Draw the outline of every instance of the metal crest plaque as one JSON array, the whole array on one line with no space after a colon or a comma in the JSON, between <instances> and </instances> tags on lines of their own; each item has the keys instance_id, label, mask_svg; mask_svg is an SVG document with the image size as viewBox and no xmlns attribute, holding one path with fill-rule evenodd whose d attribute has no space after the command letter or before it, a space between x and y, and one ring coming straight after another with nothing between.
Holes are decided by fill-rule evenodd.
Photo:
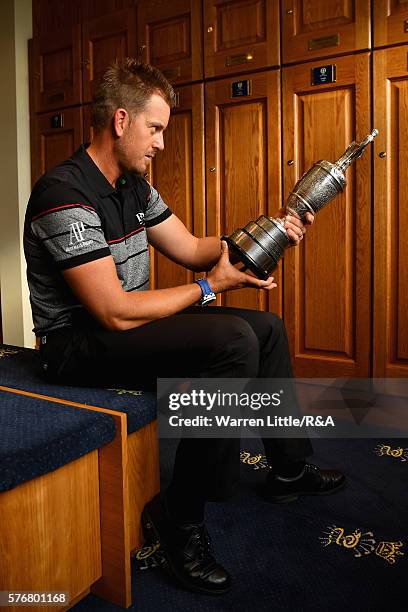
<instances>
[{"instance_id":1,"label":"metal crest plaque","mask_svg":"<svg viewBox=\"0 0 408 612\"><path fill-rule=\"evenodd\" d=\"M312 68L312 85L317 85L336 82L336 65L326 65Z\"/></svg>"},{"instance_id":2,"label":"metal crest plaque","mask_svg":"<svg viewBox=\"0 0 408 612\"><path fill-rule=\"evenodd\" d=\"M51 128L62 128L64 125L64 115L61 113L62 114L58 114L52 115L51 120Z\"/></svg>"},{"instance_id":3,"label":"metal crest plaque","mask_svg":"<svg viewBox=\"0 0 408 612\"><path fill-rule=\"evenodd\" d=\"M251 93L251 81L249 80L240 80L242 81L238 81L232 82L231 87L231 97L236 97L249 96Z\"/></svg>"}]
</instances>

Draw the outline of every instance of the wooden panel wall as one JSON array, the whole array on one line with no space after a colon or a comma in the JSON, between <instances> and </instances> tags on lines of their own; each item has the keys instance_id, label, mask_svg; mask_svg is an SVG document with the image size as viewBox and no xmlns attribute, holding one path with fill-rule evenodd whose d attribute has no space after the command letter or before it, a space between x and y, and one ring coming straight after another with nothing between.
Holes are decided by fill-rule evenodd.
<instances>
[{"instance_id":1,"label":"wooden panel wall","mask_svg":"<svg viewBox=\"0 0 408 612\"><path fill-rule=\"evenodd\" d=\"M172 210L195 236L205 236L204 182L203 177L204 151L204 89L202 83L191 86L182 86L177 88L178 105L174 112L165 134L165 154L157 156L154 160L149 178ZM172 262L156 252L153 261L152 288L159 288L171 287L192 282L194 276L192 272Z\"/></svg>"},{"instance_id":2,"label":"wooden panel wall","mask_svg":"<svg viewBox=\"0 0 408 612\"><path fill-rule=\"evenodd\" d=\"M167 78L176 84L203 79L202 36L202 8L200 3L193 0L174 0L170 3L165 0L141 0L138 4L138 36L139 54L143 60L160 68Z\"/></svg>"},{"instance_id":3,"label":"wooden panel wall","mask_svg":"<svg viewBox=\"0 0 408 612\"><path fill-rule=\"evenodd\" d=\"M408 311L407 307L408 285L408 269L406 264L408 253L406 236L408 232L408 209L406 204L408 197L407 177L408 157L405 144L408 138L408 47L399 47L374 52L374 77L376 90L383 93L374 99L374 121L380 132L376 146L374 169L375 185L374 190L374 215L375 225L374 248L374 375L381 377L408 377Z\"/></svg>"},{"instance_id":4,"label":"wooden panel wall","mask_svg":"<svg viewBox=\"0 0 408 612\"><path fill-rule=\"evenodd\" d=\"M83 139L83 126L82 107L57 110L52 112L34 116L33 121L33 134L35 153L33 158L32 171L35 175L32 176L33 182L49 169L68 158L80 145Z\"/></svg>"},{"instance_id":5,"label":"wooden panel wall","mask_svg":"<svg viewBox=\"0 0 408 612\"><path fill-rule=\"evenodd\" d=\"M282 0L283 57L284 63L307 60L319 57L349 53L356 50L370 49L371 43L370 20L370 2L365 0Z\"/></svg>"},{"instance_id":6,"label":"wooden panel wall","mask_svg":"<svg viewBox=\"0 0 408 612\"><path fill-rule=\"evenodd\" d=\"M406 0L376 0L373 2L374 22L374 43L375 47L380 47L395 44L408 43L408 6Z\"/></svg>"},{"instance_id":7,"label":"wooden panel wall","mask_svg":"<svg viewBox=\"0 0 408 612\"><path fill-rule=\"evenodd\" d=\"M84 102L90 102L107 67L112 63L113 59L120 59L137 55L135 13L134 9L127 9L111 15L105 15L83 22L82 29L83 77Z\"/></svg>"},{"instance_id":8,"label":"wooden panel wall","mask_svg":"<svg viewBox=\"0 0 408 612\"><path fill-rule=\"evenodd\" d=\"M205 77L209 77L244 72L278 65L280 56L279 47L279 2L275 0L233 0L229 2L220 2L216 0L204 0Z\"/></svg>"},{"instance_id":9,"label":"wooden panel wall","mask_svg":"<svg viewBox=\"0 0 408 612\"><path fill-rule=\"evenodd\" d=\"M296 372L308 376L362 376L370 370L370 246L371 237L370 196L370 150L347 171L348 184L343 194L317 214L315 224L300 247L289 251L285 260L285 319L291 322L288 331ZM336 58L337 80L332 84L316 86L310 84L311 64L284 69L283 112L286 120L284 126L284 160L293 159L294 165L284 165L284 187L286 198L298 179L320 158L335 161L353 140L361 140L371 131L369 59L368 54Z\"/></svg>"},{"instance_id":10,"label":"wooden panel wall","mask_svg":"<svg viewBox=\"0 0 408 612\"><path fill-rule=\"evenodd\" d=\"M274 215L279 207L281 198L279 97L280 93L280 76L278 70L253 74L246 74L239 78L250 81L250 95L246 97L231 97L232 78L206 83L206 129L207 231L209 235L229 234L238 227L242 227L262 214ZM262 290L244 289L235 291L222 296L222 303L231 306L252 308L264 310L272 309L276 312L281 312L282 290L281 284L278 289L273 290L269 296ZM279 283L281 274L278 268L274 277Z\"/></svg>"}]
</instances>

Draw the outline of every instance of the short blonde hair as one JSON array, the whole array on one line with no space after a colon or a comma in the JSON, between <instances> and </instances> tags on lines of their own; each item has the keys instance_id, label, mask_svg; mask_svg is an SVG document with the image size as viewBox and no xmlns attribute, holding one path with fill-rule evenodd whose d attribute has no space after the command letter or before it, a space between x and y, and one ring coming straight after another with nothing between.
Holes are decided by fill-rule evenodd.
<instances>
[{"instance_id":1,"label":"short blonde hair","mask_svg":"<svg viewBox=\"0 0 408 612\"><path fill-rule=\"evenodd\" d=\"M143 111L152 95L157 93L166 101L170 108L174 108L175 94L172 86L158 69L151 65L142 63L134 58L125 58L124 60L116 61L107 69L99 86L93 98L91 114L92 126L96 132L100 132L108 126L117 108L125 108L131 115L135 115Z\"/></svg>"}]
</instances>

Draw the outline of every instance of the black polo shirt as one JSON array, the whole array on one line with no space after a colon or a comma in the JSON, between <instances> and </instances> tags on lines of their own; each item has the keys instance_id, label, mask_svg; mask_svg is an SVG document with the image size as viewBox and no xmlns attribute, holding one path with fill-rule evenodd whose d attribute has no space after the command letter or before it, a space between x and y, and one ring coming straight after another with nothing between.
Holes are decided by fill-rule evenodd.
<instances>
[{"instance_id":1,"label":"black polo shirt","mask_svg":"<svg viewBox=\"0 0 408 612\"><path fill-rule=\"evenodd\" d=\"M73 156L41 177L35 185L27 207L24 230L24 248L27 264L27 273L34 324L34 332L38 335L72 324L74 310L83 308L63 278L62 271L109 255L113 257L119 279L125 291L145 290L149 288L149 255L146 228L162 222L172 214L158 192L139 175L132 173L125 174L117 180L117 189L113 187L101 172L86 151L86 145L82 145Z\"/></svg>"}]
</instances>

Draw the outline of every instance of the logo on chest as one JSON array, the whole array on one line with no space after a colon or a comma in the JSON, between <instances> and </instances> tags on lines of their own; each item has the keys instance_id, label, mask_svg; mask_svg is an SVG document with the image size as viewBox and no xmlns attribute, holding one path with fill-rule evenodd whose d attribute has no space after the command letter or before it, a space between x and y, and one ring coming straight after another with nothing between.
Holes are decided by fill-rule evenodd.
<instances>
[{"instance_id":1,"label":"logo on chest","mask_svg":"<svg viewBox=\"0 0 408 612\"><path fill-rule=\"evenodd\" d=\"M136 213L136 216L139 223L140 224L142 225L144 222L144 216L145 216L143 212L139 212L141 213Z\"/></svg>"}]
</instances>

